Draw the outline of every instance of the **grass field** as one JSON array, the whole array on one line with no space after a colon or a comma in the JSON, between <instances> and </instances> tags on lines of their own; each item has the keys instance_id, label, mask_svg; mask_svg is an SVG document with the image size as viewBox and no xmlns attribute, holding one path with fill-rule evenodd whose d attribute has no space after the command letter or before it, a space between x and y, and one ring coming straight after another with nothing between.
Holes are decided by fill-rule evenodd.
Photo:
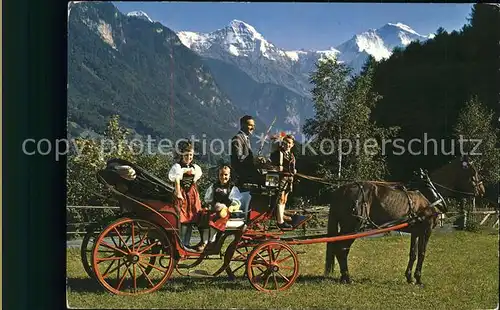
<instances>
[{"instance_id":1,"label":"grass field","mask_svg":"<svg viewBox=\"0 0 500 310\"><path fill-rule=\"evenodd\" d=\"M78 249L68 249L67 264L68 288L67 297L69 307L86 308L142 308L146 309L159 308L204 308L301 309L305 308L336 309L495 309L498 303L498 279L499 275L498 250L498 230L475 233L465 232L443 233L436 230L432 235L427 249L422 278L425 287L407 284L403 275L408 260L409 236L394 236L359 239L352 246L350 256L350 273L354 283L348 286L338 283L339 272L337 263L334 278L323 278L325 244L303 245L295 248L307 253L299 254L300 268L300 275L295 284L287 291L273 294L262 293L255 290L245 278L232 282L228 280L225 274L213 279L188 277L182 277L174 272L172 278L157 292L136 297L118 296L108 293L95 281L88 278L81 264ZM216 271L219 261L210 261L211 272Z\"/></svg>"}]
</instances>

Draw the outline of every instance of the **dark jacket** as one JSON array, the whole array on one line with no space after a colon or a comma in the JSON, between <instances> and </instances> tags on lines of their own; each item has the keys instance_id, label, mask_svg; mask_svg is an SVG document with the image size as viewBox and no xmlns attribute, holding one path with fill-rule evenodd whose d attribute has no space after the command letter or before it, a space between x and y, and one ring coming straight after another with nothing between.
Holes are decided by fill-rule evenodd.
<instances>
[{"instance_id":1,"label":"dark jacket","mask_svg":"<svg viewBox=\"0 0 500 310\"><path fill-rule=\"evenodd\" d=\"M282 166L283 166L283 172L289 173L293 174L295 169L296 162L295 157L291 151L289 152L288 157L282 149L277 149L270 155L270 159L273 165L277 167ZM282 162L280 164L280 155L283 154Z\"/></svg>"},{"instance_id":2,"label":"dark jacket","mask_svg":"<svg viewBox=\"0 0 500 310\"><path fill-rule=\"evenodd\" d=\"M242 183L247 182L253 182L257 172L254 163L254 158L250 142L250 136L247 140L246 134L240 131L231 139L231 164L233 173L237 175L236 176L238 181L236 185L241 186Z\"/></svg>"}]
</instances>

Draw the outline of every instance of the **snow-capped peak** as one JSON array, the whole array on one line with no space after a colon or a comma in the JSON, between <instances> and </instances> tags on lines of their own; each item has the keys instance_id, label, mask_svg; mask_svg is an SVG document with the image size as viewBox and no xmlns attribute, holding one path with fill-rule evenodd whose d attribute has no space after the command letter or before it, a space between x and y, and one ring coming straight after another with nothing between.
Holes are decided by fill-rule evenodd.
<instances>
[{"instance_id":1,"label":"snow-capped peak","mask_svg":"<svg viewBox=\"0 0 500 310\"><path fill-rule=\"evenodd\" d=\"M182 44L189 48L192 48L195 43L204 43L206 40L206 35L195 32L186 31L182 31L177 33L178 36Z\"/></svg>"},{"instance_id":2,"label":"snow-capped peak","mask_svg":"<svg viewBox=\"0 0 500 310\"><path fill-rule=\"evenodd\" d=\"M409 26L399 22L395 24L393 23L389 23L386 25L393 26L394 26L408 32L416 35L420 35L410 27Z\"/></svg>"},{"instance_id":3,"label":"snow-capped peak","mask_svg":"<svg viewBox=\"0 0 500 310\"><path fill-rule=\"evenodd\" d=\"M245 21L237 20L235 19L230 22L229 25L236 34L247 34L251 35L252 39L263 40L265 40L263 36L258 32L256 31L254 27L249 24L244 22Z\"/></svg>"},{"instance_id":4,"label":"snow-capped peak","mask_svg":"<svg viewBox=\"0 0 500 310\"><path fill-rule=\"evenodd\" d=\"M127 16L132 17L134 17L142 19L148 21L152 23L153 21L145 12L141 11L133 11L128 13L127 12Z\"/></svg>"},{"instance_id":5,"label":"snow-capped peak","mask_svg":"<svg viewBox=\"0 0 500 310\"><path fill-rule=\"evenodd\" d=\"M307 55L308 53L307 51L299 50L295 50L293 51L285 51L286 56L292 60L293 61L299 61L300 55Z\"/></svg>"},{"instance_id":6,"label":"snow-capped peak","mask_svg":"<svg viewBox=\"0 0 500 310\"><path fill-rule=\"evenodd\" d=\"M329 48L331 49L325 50L321 50L315 51L318 53L328 55L333 55L333 56L339 53L340 53L340 51L332 47Z\"/></svg>"}]
</instances>

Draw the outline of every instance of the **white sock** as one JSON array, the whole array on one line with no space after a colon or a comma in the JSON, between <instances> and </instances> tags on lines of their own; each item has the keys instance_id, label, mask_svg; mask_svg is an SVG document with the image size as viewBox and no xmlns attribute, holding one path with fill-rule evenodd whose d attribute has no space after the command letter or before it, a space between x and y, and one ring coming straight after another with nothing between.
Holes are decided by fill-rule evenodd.
<instances>
[{"instance_id":1,"label":"white sock","mask_svg":"<svg viewBox=\"0 0 500 310\"><path fill-rule=\"evenodd\" d=\"M278 207L277 212L277 220L278 224L282 224L284 221L284 216L285 204L278 204L277 207Z\"/></svg>"}]
</instances>

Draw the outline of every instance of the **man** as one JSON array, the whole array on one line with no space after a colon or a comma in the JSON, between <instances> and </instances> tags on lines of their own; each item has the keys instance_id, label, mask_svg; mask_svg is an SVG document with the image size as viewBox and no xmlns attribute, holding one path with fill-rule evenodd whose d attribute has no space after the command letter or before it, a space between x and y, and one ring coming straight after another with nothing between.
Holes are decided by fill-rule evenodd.
<instances>
[{"instance_id":1,"label":"man","mask_svg":"<svg viewBox=\"0 0 500 310\"><path fill-rule=\"evenodd\" d=\"M240 130L231 140L231 167L237 178L237 185L241 193L241 210L247 215L250 203L251 197L249 190L244 188L243 183L250 183L255 181L258 173L254 163L254 157L251 146L250 135L252 135L255 129L255 120L250 116L245 114L240 120Z\"/></svg>"}]
</instances>

